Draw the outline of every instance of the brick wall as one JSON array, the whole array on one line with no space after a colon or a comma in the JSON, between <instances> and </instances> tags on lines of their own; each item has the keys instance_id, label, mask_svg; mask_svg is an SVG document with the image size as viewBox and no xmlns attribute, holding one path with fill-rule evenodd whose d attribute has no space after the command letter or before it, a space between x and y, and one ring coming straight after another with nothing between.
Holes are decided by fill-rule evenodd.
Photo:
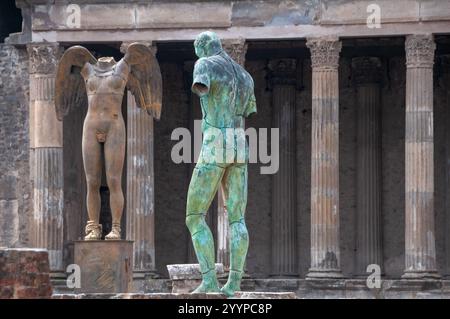
<instances>
[{"instance_id":1,"label":"brick wall","mask_svg":"<svg viewBox=\"0 0 450 319\"><path fill-rule=\"evenodd\" d=\"M52 294L52 288L50 282L49 272L48 251L40 249L0 249L0 299L21 298L49 298Z\"/></svg>"}]
</instances>

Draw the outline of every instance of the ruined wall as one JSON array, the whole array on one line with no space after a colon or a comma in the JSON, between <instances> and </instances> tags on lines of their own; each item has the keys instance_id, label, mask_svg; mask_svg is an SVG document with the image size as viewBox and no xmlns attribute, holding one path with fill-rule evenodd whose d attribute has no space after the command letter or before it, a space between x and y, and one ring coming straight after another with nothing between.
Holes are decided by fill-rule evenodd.
<instances>
[{"instance_id":1,"label":"ruined wall","mask_svg":"<svg viewBox=\"0 0 450 319\"><path fill-rule=\"evenodd\" d=\"M28 55L25 48L18 49L10 45L0 44L0 152L1 156L0 171L0 246L14 247L29 246L29 220L31 204L29 174L29 101Z\"/></svg>"},{"instance_id":2,"label":"ruined wall","mask_svg":"<svg viewBox=\"0 0 450 319\"><path fill-rule=\"evenodd\" d=\"M52 294L52 287L50 281L49 270L48 251L41 249L31 249L27 248L11 249L0 248L0 279L0 299L21 299L50 298Z\"/></svg>"}]
</instances>

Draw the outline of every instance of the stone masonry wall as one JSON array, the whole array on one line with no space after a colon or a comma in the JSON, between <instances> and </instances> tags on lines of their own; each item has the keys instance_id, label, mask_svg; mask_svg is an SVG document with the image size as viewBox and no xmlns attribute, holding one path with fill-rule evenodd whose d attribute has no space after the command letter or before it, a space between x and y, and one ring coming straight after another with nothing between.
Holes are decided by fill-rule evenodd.
<instances>
[{"instance_id":1,"label":"stone masonry wall","mask_svg":"<svg viewBox=\"0 0 450 319\"><path fill-rule=\"evenodd\" d=\"M29 246L29 219L31 208L29 168L29 92L28 55L25 48L16 48L10 45L0 44L0 173L0 246L14 247L23 246Z\"/></svg>"},{"instance_id":2,"label":"stone masonry wall","mask_svg":"<svg viewBox=\"0 0 450 319\"><path fill-rule=\"evenodd\" d=\"M52 288L50 282L49 272L48 251L41 249L27 249L22 248L18 249L0 249L0 299L21 298L49 298L52 294Z\"/></svg>"}]
</instances>

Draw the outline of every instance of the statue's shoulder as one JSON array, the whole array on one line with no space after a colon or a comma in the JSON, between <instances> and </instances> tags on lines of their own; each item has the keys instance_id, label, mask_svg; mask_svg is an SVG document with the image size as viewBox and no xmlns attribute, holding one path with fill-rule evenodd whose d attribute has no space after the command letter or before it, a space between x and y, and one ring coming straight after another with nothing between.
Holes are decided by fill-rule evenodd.
<instances>
[{"instance_id":1,"label":"statue's shoulder","mask_svg":"<svg viewBox=\"0 0 450 319\"><path fill-rule=\"evenodd\" d=\"M210 57L202 57L198 59L195 63L195 67L199 67L206 66L210 64Z\"/></svg>"}]
</instances>

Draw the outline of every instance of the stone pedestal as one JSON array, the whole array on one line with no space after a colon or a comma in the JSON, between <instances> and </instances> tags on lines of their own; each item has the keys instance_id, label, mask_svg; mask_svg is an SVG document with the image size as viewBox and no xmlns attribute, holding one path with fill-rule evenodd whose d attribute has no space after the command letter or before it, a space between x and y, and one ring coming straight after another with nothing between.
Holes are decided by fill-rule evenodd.
<instances>
[{"instance_id":1,"label":"stone pedestal","mask_svg":"<svg viewBox=\"0 0 450 319\"><path fill-rule=\"evenodd\" d=\"M74 248L74 262L80 267L81 273L81 287L74 290L78 293L126 293L131 292L133 275L133 241L121 240L115 240L107 241L100 240L96 241L75 241Z\"/></svg>"},{"instance_id":2,"label":"stone pedestal","mask_svg":"<svg viewBox=\"0 0 450 319\"><path fill-rule=\"evenodd\" d=\"M189 293L199 286L202 278L200 269L198 264L175 264L171 265L167 265L169 276L172 282L172 293ZM218 278L225 277L224 268L223 264L217 263L215 266Z\"/></svg>"}]
</instances>

